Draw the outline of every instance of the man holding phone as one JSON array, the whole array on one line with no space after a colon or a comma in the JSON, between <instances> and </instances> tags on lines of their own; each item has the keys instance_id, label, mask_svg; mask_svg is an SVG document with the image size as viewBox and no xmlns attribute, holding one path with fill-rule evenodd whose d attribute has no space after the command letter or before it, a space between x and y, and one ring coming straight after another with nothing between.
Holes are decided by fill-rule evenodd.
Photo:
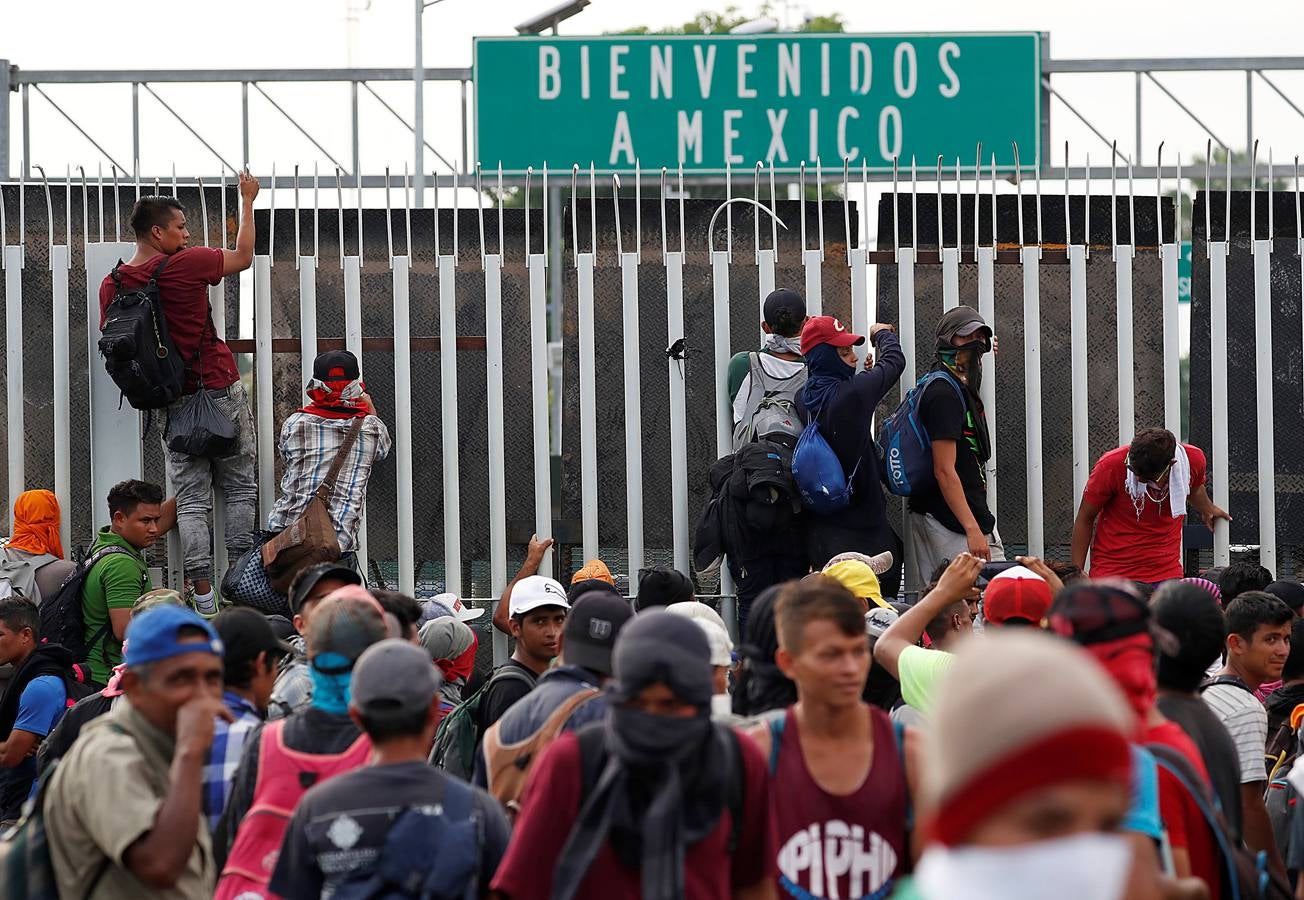
<instances>
[{"instance_id":1,"label":"man holding phone","mask_svg":"<svg viewBox=\"0 0 1304 900\"><path fill-rule=\"evenodd\" d=\"M1196 510L1210 531L1218 519L1232 520L1227 513L1213 503L1206 488L1206 457L1199 448L1178 442L1171 432L1161 428L1147 428L1138 433L1130 444L1105 453L1092 469L1075 520L1072 538L1072 562L1085 571L1088 549L1091 553L1090 578L1117 577L1152 584L1183 576L1180 551L1187 504Z\"/></svg>"}]
</instances>

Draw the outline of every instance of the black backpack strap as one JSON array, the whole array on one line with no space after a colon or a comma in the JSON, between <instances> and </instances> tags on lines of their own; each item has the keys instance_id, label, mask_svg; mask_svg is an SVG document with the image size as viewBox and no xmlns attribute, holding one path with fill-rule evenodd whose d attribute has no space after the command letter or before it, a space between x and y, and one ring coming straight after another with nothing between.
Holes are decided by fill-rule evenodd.
<instances>
[{"instance_id":1,"label":"black backpack strap","mask_svg":"<svg viewBox=\"0 0 1304 900\"><path fill-rule=\"evenodd\" d=\"M125 262L120 258L117 263L113 268L110 275L115 285L116 290L119 292L122 290L122 286L120 272L120 268Z\"/></svg>"},{"instance_id":2,"label":"black backpack strap","mask_svg":"<svg viewBox=\"0 0 1304 900\"><path fill-rule=\"evenodd\" d=\"M1207 679L1200 684L1198 692L1202 693L1210 687L1222 685L1229 685L1237 687L1255 696L1254 689L1249 686L1245 681L1238 676L1230 675L1220 675Z\"/></svg>"},{"instance_id":3,"label":"black backpack strap","mask_svg":"<svg viewBox=\"0 0 1304 900\"><path fill-rule=\"evenodd\" d=\"M104 625L99 628L87 642L87 659L93 654L98 647L102 662L107 670L113 669L107 657L107 638L112 624L111 613L106 607L106 619ZM90 573L98 563L109 556L116 554L128 554L127 549L113 545L109 545L101 549L88 558L84 563L85 577L89 577Z\"/></svg>"},{"instance_id":4,"label":"black backpack strap","mask_svg":"<svg viewBox=\"0 0 1304 900\"><path fill-rule=\"evenodd\" d=\"M737 848L745 817L746 785L745 763L742 754L740 734L728 727L727 732L733 748L733 755L730 776L726 785L726 807L730 813L731 823L727 849L728 856L732 857Z\"/></svg>"},{"instance_id":5,"label":"black backpack strap","mask_svg":"<svg viewBox=\"0 0 1304 900\"><path fill-rule=\"evenodd\" d=\"M147 286L152 289L156 289L158 280L161 276L170 258L167 254L164 254L162 260L151 275Z\"/></svg>"}]
</instances>

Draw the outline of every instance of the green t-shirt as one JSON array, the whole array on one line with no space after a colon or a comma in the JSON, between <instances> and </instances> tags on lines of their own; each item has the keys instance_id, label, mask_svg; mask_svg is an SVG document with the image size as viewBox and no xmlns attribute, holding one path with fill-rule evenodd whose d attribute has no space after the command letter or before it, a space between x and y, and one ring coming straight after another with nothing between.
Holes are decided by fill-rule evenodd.
<instances>
[{"instance_id":1,"label":"green t-shirt","mask_svg":"<svg viewBox=\"0 0 1304 900\"><path fill-rule=\"evenodd\" d=\"M925 649L917 646L910 646L903 651L898 660L898 671L904 702L924 714L929 715L939 687L954 662L954 655L946 651Z\"/></svg>"},{"instance_id":2,"label":"green t-shirt","mask_svg":"<svg viewBox=\"0 0 1304 900\"><path fill-rule=\"evenodd\" d=\"M111 553L98 562L87 575L82 592L82 605L85 634L89 655L88 663L94 682L106 684L114 667L122 662L122 643L113 635L111 625L101 639L92 644L92 639L109 622L109 609L130 609L139 597L151 589L148 568L139 550L106 527L101 529L88 553L88 557L108 546L122 547L128 553Z\"/></svg>"}]
</instances>

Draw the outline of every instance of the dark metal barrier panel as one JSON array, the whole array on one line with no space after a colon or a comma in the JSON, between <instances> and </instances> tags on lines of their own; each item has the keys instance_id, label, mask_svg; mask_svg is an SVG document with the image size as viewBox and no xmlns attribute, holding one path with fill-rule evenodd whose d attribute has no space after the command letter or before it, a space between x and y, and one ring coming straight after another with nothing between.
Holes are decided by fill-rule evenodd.
<instances>
[{"instance_id":1,"label":"dark metal barrier panel","mask_svg":"<svg viewBox=\"0 0 1304 900\"><path fill-rule=\"evenodd\" d=\"M669 373L667 347L684 336L688 354L681 367L685 384L690 530L709 497L708 468L717 459L713 292L707 228L721 200L685 201L684 335L668 335L666 317L666 273L662 260L659 201L642 203L643 241L636 245L634 233L635 211L633 201L621 201L622 242L627 252L638 246L643 256L639 269L639 334L624 335L622 322L621 275L617 260L614 216L610 196L597 204L597 255L595 277L595 339L598 410L597 422L599 522L600 548L607 562L624 575L627 557L622 353L630 340L638 340L641 358L643 485L646 564L669 564L672 544ZM563 437L561 495L562 535L579 544L581 486L578 331L576 277L569 244L571 211L568 206L563 231L567 239L565 262ZM754 261L754 208L739 206L733 208L733 263L729 268L729 313L732 352L759 348L760 322L759 273ZM822 269L823 311L850 323L850 270L847 265L841 200L824 202L826 254ZM780 230L775 284L805 293L805 271L801 263L800 201L779 201L777 213L788 228ZM679 202L669 200L666 210L669 250L679 249ZM590 214L586 197L578 206L580 246L588 250ZM817 246L818 225L816 203L805 203L809 246ZM715 248L726 249L725 214L716 219ZM761 246L770 248L770 218L761 212ZM567 575L578 557L573 555L561 565ZM857 206L851 206L853 236Z\"/></svg>"},{"instance_id":2,"label":"dark metal barrier panel","mask_svg":"<svg viewBox=\"0 0 1304 900\"><path fill-rule=\"evenodd\" d=\"M1251 252L1251 203L1248 191L1230 192L1230 233L1226 232L1227 194L1219 189L1210 194L1202 191L1196 197L1193 215L1191 347L1191 430L1194 442L1207 448L1213 439L1214 404L1220 402L1212 383L1211 362L1218 355L1227 363L1228 479L1231 515L1230 538L1232 545L1255 545L1236 557L1259 559L1259 444L1256 432L1260 417L1270 412L1275 453L1276 577L1298 578L1304 570L1304 457L1298 450L1304 438L1304 414L1300 411L1304 389L1304 356L1301 352L1301 261L1297 251L1296 194L1272 192L1272 251L1270 259L1273 391L1272 410L1261 409L1256 389L1255 365L1262 352L1255 333L1255 259ZM1211 346L1211 277L1208 250L1211 240L1230 244L1226 267L1226 344ZM1269 237L1269 192L1259 191L1255 200L1255 234L1261 241ZM1212 228L1206 229L1206 215L1210 215Z\"/></svg>"},{"instance_id":3,"label":"dark metal barrier panel","mask_svg":"<svg viewBox=\"0 0 1304 900\"><path fill-rule=\"evenodd\" d=\"M1087 264L1087 317L1090 462L1119 444L1117 338L1120 327L1134 334L1136 428L1163 424L1163 320L1154 197L1135 199L1136 247L1133 272L1133 323L1117 323L1114 267L1111 256L1110 197L1091 197L1090 254ZM1041 197L1041 244L1044 253L1039 267L1041 372L1041 408L1046 555L1067 559L1077 501L1073 491L1070 301L1063 196ZM1024 276L1017 252L1020 246L1017 197L1005 194L996 199L995 329L1000 349L995 357L998 527L1009 555L1027 548L1026 405L1024 345ZM937 205L932 194L919 195L919 258L915 273L916 366L921 375L934 361L937 319L942 315L942 270L937 261ZM976 307L978 273L973 254L974 195L961 195L959 220L964 240L959 276L961 302ZM897 267L889 262L879 266L878 295L879 318L891 322L899 321ZM891 253L894 230L892 195L886 195L878 208L878 247ZM942 194L943 245L956 246L955 195ZM1036 245L1036 198L1025 193L1023 200L1024 243ZM991 197L979 198L979 244L991 247ZM910 243L912 204L909 194L898 196L902 245ZM1084 224L1084 197L1069 198L1074 241L1081 244ZM1121 198L1117 210L1118 241L1129 239L1127 200ZM1172 235L1173 203L1164 199L1164 235ZM895 408L895 397L882 405L882 415Z\"/></svg>"}]
</instances>

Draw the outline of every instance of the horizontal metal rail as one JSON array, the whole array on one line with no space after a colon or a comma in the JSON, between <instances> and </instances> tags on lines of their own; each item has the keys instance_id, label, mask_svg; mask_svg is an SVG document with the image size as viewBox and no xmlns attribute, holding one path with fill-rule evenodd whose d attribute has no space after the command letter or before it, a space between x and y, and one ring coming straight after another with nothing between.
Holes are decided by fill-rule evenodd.
<instances>
[{"instance_id":1,"label":"horizontal metal rail","mask_svg":"<svg viewBox=\"0 0 1304 900\"><path fill-rule=\"evenodd\" d=\"M120 83L180 83L309 82L412 81L413 68L244 69L98 70L26 70L14 66L10 74L11 84L97 84ZM425 81L464 81L472 78L471 68L425 68Z\"/></svg>"}]
</instances>

